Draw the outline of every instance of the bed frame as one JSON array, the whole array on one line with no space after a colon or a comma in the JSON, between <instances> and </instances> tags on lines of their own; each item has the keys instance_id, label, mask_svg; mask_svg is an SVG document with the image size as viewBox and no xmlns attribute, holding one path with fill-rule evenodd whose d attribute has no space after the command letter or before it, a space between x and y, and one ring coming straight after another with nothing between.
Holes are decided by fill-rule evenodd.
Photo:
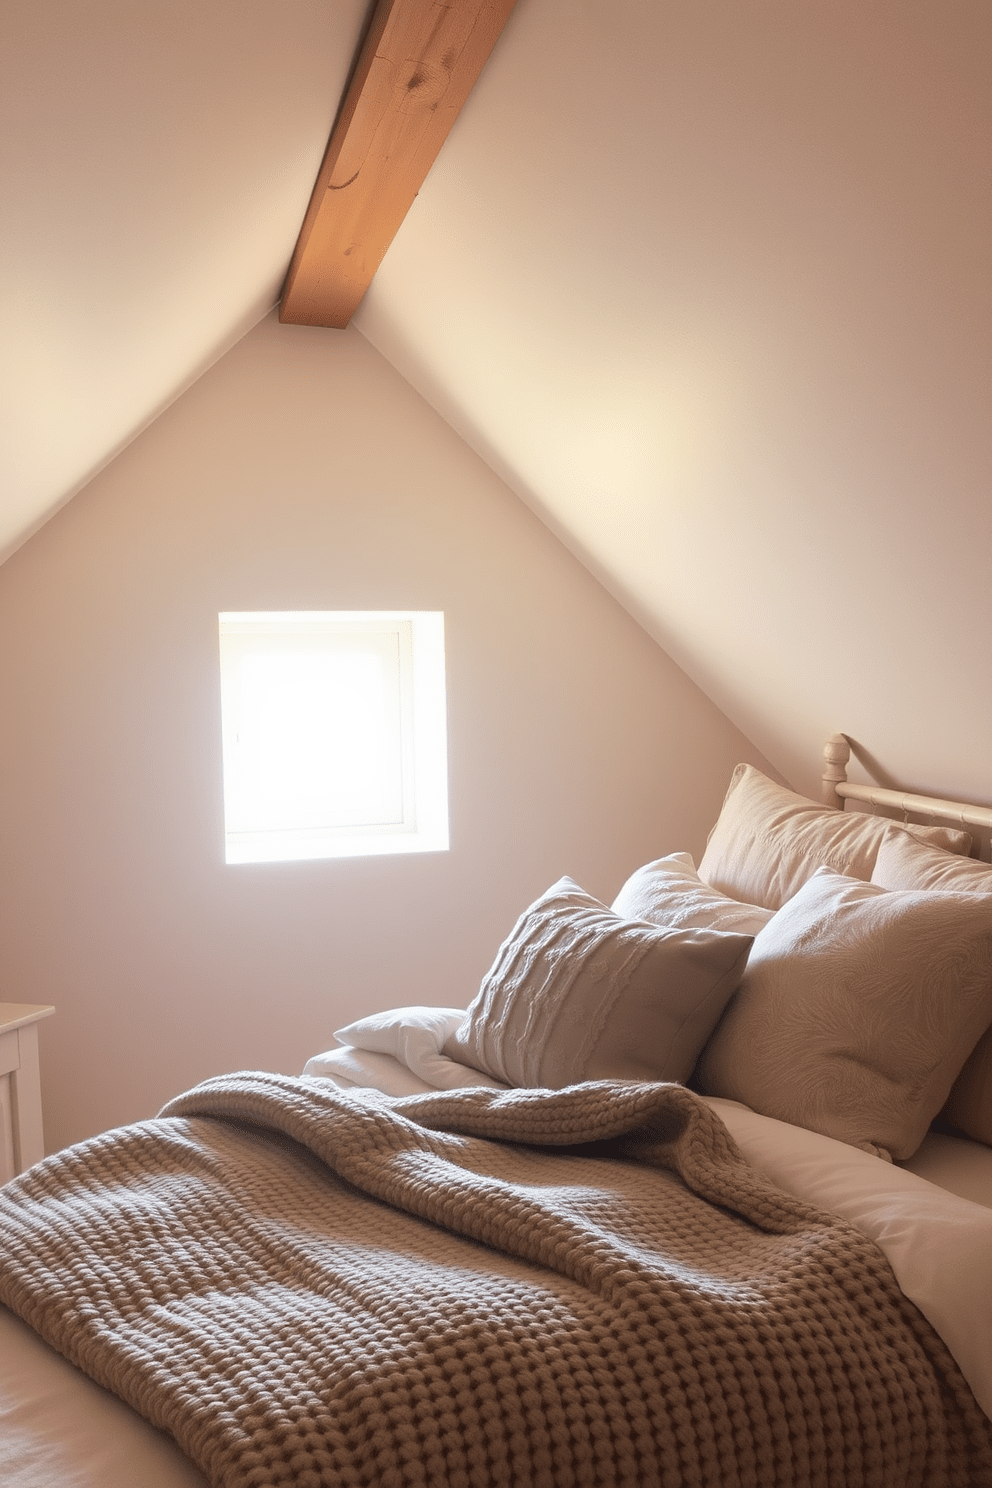
<instances>
[{"instance_id":1,"label":"bed frame","mask_svg":"<svg viewBox=\"0 0 992 1488\"><path fill-rule=\"evenodd\" d=\"M863 804L873 811L893 812L907 820L912 816L923 818L927 824L935 823L979 829L985 839L992 830L992 807L988 807L909 793L870 784L861 784L848 781L846 769L852 751L849 739L839 732L828 739L823 750L825 764L822 779L822 799L825 804L842 809L848 800Z\"/></svg>"}]
</instances>

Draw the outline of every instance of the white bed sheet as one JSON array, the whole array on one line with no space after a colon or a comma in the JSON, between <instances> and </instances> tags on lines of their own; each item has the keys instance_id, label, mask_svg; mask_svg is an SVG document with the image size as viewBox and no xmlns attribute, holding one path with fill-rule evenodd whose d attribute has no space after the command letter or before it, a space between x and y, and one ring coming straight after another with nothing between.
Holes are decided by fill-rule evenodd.
<instances>
[{"instance_id":1,"label":"white bed sheet","mask_svg":"<svg viewBox=\"0 0 992 1488\"><path fill-rule=\"evenodd\" d=\"M955 1195L992 1208L992 1149L980 1142L931 1131L913 1157L901 1163L901 1167Z\"/></svg>"}]
</instances>

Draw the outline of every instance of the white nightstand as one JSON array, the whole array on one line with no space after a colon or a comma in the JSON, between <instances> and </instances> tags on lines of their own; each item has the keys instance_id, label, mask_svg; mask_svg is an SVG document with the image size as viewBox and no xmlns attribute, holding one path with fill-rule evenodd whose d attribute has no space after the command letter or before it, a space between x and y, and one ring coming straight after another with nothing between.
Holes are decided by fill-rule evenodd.
<instances>
[{"instance_id":1,"label":"white nightstand","mask_svg":"<svg viewBox=\"0 0 992 1488\"><path fill-rule=\"evenodd\" d=\"M0 1002L0 1183L5 1182L44 1156L37 1022L56 1011L50 1006Z\"/></svg>"}]
</instances>

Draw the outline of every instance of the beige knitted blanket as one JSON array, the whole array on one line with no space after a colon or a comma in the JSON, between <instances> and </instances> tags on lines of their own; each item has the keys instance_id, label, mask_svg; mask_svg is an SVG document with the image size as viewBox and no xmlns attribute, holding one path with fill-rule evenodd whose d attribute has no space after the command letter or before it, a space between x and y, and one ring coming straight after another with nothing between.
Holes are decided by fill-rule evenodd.
<instances>
[{"instance_id":1,"label":"beige knitted blanket","mask_svg":"<svg viewBox=\"0 0 992 1488\"><path fill-rule=\"evenodd\" d=\"M992 1482L989 1426L940 1340L898 1290L882 1254L857 1232L780 1194L745 1165L719 1118L682 1086L597 1083L560 1092L475 1090L396 1100L357 1100L315 1081L247 1073L210 1081L167 1106L162 1118L113 1132L51 1157L0 1191L0 1296L67 1357L172 1435L215 1485L373 1485L377 1488L558 1488L595 1484L671 1488L795 1485L939 1488Z\"/></svg>"}]
</instances>

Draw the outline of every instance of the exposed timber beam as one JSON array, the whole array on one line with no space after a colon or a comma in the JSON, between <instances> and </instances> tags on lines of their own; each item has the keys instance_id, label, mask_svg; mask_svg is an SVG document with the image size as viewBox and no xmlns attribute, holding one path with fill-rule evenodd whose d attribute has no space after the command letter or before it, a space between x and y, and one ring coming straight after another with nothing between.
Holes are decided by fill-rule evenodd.
<instances>
[{"instance_id":1,"label":"exposed timber beam","mask_svg":"<svg viewBox=\"0 0 992 1488\"><path fill-rule=\"evenodd\" d=\"M279 316L283 322L344 328L357 307L503 29L516 0L379 0L331 137L297 243L283 293Z\"/></svg>"}]
</instances>

